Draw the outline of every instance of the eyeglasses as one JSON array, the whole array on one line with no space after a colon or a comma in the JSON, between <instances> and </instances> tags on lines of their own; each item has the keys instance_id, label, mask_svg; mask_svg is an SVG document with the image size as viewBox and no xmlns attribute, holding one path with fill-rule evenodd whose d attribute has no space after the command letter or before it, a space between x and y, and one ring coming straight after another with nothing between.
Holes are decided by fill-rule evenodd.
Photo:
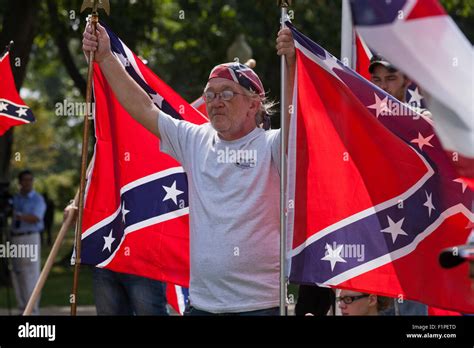
<instances>
[{"instance_id":1,"label":"eyeglasses","mask_svg":"<svg viewBox=\"0 0 474 348\"><path fill-rule=\"evenodd\" d=\"M236 95L246 95L244 94L235 92L231 90L225 90L223 91L218 93L211 91L206 91L203 93L203 97L206 103L210 103L211 102L219 95L221 99L225 101L230 101Z\"/></svg>"},{"instance_id":2,"label":"eyeglasses","mask_svg":"<svg viewBox=\"0 0 474 348\"><path fill-rule=\"evenodd\" d=\"M343 302L346 304L350 304L355 301L362 298L371 296L368 294L363 294L365 295L353 296L349 296L337 297L336 300L338 302L342 301Z\"/></svg>"}]
</instances>

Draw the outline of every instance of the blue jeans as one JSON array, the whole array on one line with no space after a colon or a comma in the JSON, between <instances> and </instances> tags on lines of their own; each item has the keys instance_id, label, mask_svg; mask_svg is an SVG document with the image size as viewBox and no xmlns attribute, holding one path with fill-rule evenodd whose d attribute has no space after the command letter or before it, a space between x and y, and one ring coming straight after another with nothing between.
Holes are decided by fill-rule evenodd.
<instances>
[{"instance_id":1,"label":"blue jeans","mask_svg":"<svg viewBox=\"0 0 474 348\"><path fill-rule=\"evenodd\" d=\"M168 315L166 304L166 284L155 280L143 277L115 272L105 269L93 267L93 287L96 307L98 315L126 315L143 315L164 316Z\"/></svg>"},{"instance_id":2,"label":"blue jeans","mask_svg":"<svg viewBox=\"0 0 474 348\"><path fill-rule=\"evenodd\" d=\"M245 312L231 313L213 313L197 309L191 306L187 306L185 311L184 316L279 316L279 307L275 307L267 309L258 310Z\"/></svg>"}]
</instances>

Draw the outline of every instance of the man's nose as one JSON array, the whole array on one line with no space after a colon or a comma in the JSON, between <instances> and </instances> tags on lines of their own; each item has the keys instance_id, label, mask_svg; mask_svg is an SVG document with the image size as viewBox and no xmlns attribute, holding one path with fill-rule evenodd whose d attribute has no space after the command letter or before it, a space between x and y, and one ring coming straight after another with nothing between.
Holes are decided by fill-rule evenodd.
<instances>
[{"instance_id":1,"label":"man's nose","mask_svg":"<svg viewBox=\"0 0 474 348\"><path fill-rule=\"evenodd\" d=\"M214 107L219 106L223 106L224 104L222 97L220 95L216 95L214 99L210 102L210 105L214 105Z\"/></svg>"}]
</instances>

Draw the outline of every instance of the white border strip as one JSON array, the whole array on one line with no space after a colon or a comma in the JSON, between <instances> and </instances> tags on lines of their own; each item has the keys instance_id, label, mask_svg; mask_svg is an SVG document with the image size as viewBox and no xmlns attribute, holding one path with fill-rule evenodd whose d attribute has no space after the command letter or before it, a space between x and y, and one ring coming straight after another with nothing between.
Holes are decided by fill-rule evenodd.
<instances>
[{"instance_id":1,"label":"white border strip","mask_svg":"<svg viewBox=\"0 0 474 348\"><path fill-rule=\"evenodd\" d=\"M81 239L83 240L88 237L93 233L111 222L117 217L121 210L121 206L119 206L115 212L111 215L92 226L84 232L83 233Z\"/></svg>"},{"instance_id":2,"label":"white border strip","mask_svg":"<svg viewBox=\"0 0 474 348\"><path fill-rule=\"evenodd\" d=\"M31 123L31 121L25 120L21 118L17 117L2 113L0 113L0 117L1 116L14 120L19 121L26 124Z\"/></svg>"},{"instance_id":3,"label":"white border strip","mask_svg":"<svg viewBox=\"0 0 474 348\"><path fill-rule=\"evenodd\" d=\"M173 219L179 217L189 214L189 208L185 208L165 214L155 217L127 227L124 231L122 238L119 244L111 255L104 261L96 265L98 267L104 267L108 265L114 258L121 246L124 241L126 236L130 233L132 233L146 227L154 225L158 223Z\"/></svg>"},{"instance_id":4,"label":"white border strip","mask_svg":"<svg viewBox=\"0 0 474 348\"><path fill-rule=\"evenodd\" d=\"M419 243L422 241L435 231L446 219L459 213L461 213L474 222L474 214L470 211L462 204L459 204L447 209L429 226L423 232L416 236L414 240L410 244L391 253L387 254L344 272L324 282L325 285L334 286L355 277L403 257L415 250Z\"/></svg>"},{"instance_id":5,"label":"white border strip","mask_svg":"<svg viewBox=\"0 0 474 348\"><path fill-rule=\"evenodd\" d=\"M184 295L182 291L182 287L178 285L174 285L174 290L176 294L177 301L179 312L182 316L185 311L185 300Z\"/></svg>"},{"instance_id":6,"label":"white border strip","mask_svg":"<svg viewBox=\"0 0 474 348\"><path fill-rule=\"evenodd\" d=\"M126 192L136 187L140 186L144 184L173 174L181 173L185 173L183 168L181 167L173 167L168 169L143 177L123 186L120 190L120 194L122 195Z\"/></svg>"},{"instance_id":7,"label":"white border strip","mask_svg":"<svg viewBox=\"0 0 474 348\"><path fill-rule=\"evenodd\" d=\"M6 102L15 106L19 108L25 109L29 110L31 108L24 104L19 104L15 103L10 100L5 99L1 98L3 99L0 99L0 102Z\"/></svg>"},{"instance_id":8,"label":"white border strip","mask_svg":"<svg viewBox=\"0 0 474 348\"><path fill-rule=\"evenodd\" d=\"M142 73L137 64L135 60L135 58L132 51L128 48L120 38L118 38L118 39L122 46L125 52L126 56L126 57L135 71L147 85L149 85L148 84Z\"/></svg>"},{"instance_id":9,"label":"white border strip","mask_svg":"<svg viewBox=\"0 0 474 348\"><path fill-rule=\"evenodd\" d=\"M170 212L144 220L129 226L124 229L124 234L128 234L136 231L150 226L156 224L169 220L183 216L189 214L189 207L188 207Z\"/></svg>"}]
</instances>

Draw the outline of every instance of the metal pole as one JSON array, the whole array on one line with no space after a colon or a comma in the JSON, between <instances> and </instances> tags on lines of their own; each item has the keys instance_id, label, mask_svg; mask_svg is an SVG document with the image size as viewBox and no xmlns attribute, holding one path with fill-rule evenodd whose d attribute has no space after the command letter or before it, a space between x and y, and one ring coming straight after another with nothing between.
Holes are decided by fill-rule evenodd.
<instances>
[{"instance_id":1,"label":"metal pole","mask_svg":"<svg viewBox=\"0 0 474 348\"><path fill-rule=\"evenodd\" d=\"M286 311L287 293L287 281L285 269L286 261L286 198L285 194L286 180L286 144L285 137L287 126L286 121L286 117L288 110L288 104L286 98L287 70L285 56L281 56L281 106L280 123L281 127L280 131L281 136L280 159L280 315L284 317L287 313ZM284 28L287 17L287 9L289 5L289 1L279 1L279 5L281 8L281 27Z\"/></svg>"},{"instance_id":2,"label":"metal pole","mask_svg":"<svg viewBox=\"0 0 474 348\"><path fill-rule=\"evenodd\" d=\"M350 5L350 0L343 0L342 3L341 29L341 61L349 67L353 69L355 68L355 49L354 45L355 41L352 17Z\"/></svg>"}]
</instances>

